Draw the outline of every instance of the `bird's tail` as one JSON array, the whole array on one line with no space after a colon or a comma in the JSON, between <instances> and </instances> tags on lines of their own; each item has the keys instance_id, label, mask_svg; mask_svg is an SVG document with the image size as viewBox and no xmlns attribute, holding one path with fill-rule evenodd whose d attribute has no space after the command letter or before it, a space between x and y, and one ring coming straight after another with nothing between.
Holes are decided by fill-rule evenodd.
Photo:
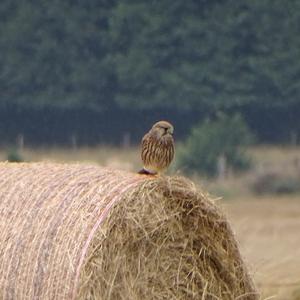
<instances>
[{"instance_id":1,"label":"bird's tail","mask_svg":"<svg viewBox=\"0 0 300 300\"><path fill-rule=\"evenodd\" d=\"M156 175L157 173L156 172L152 172L144 168L142 169L138 172L138 174L147 175Z\"/></svg>"}]
</instances>

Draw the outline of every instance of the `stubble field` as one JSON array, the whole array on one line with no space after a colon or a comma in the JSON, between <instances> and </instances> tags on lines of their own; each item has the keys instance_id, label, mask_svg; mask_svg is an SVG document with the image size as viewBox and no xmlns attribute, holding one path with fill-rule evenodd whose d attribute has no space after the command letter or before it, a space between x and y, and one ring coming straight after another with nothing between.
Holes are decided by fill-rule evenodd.
<instances>
[{"instance_id":1,"label":"stubble field","mask_svg":"<svg viewBox=\"0 0 300 300\"><path fill-rule=\"evenodd\" d=\"M300 201L299 196L286 196L274 197L268 196L255 199L254 197L222 203L231 223L241 247L242 254L249 264L252 273L259 288L262 293L262 299L278 299L283 300L287 299L300 300Z\"/></svg>"}]
</instances>

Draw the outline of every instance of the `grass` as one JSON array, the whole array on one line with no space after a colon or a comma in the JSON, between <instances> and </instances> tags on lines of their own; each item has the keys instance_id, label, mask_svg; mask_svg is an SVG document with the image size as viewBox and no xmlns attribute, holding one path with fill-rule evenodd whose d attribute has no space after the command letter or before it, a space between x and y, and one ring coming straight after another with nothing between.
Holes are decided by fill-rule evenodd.
<instances>
[{"instance_id":1,"label":"grass","mask_svg":"<svg viewBox=\"0 0 300 300\"><path fill-rule=\"evenodd\" d=\"M250 172L242 174L233 174L223 181L211 180L195 177L194 180L199 182L204 188L226 199L220 201L228 215L241 246L242 253L250 265L257 283L262 293L262 299L293 300L300 300L300 195L264 196L255 196L250 189L250 183L261 174L275 171L283 176L292 175L300 179L300 147L282 147L261 146L249 149L249 154L253 157L254 167ZM53 148L23 149L22 155L26 161L87 162L124 170L133 171L139 170L141 166L138 148L127 148L119 149L107 146L100 146L92 148L84 147L78 149L72 149L52 147ZM0 149L0 160L5 160L7 156L7 149Z\"/></svg>"},{"instance_id":2,"label":"grass","mask_svg":"<svg viewBox=\"0 0 300 300\"><path fill-rule=\"evenodd\" d=\"M66 162L70 163L74 162L99 164L108 167L133 171L140 167L138 148L125 148L119 149L115 147L102 145L95 147L82 147L77 149L58 147L25 148L21 151L20 151L25 161L45 161ZM9 149L3 148L5 149L0 149L0 160L6 160Z\"/></svg>"},{"instance_id":3,"label":"grass","mask_svg":"<svg viewBox=\"0 0 300 300\"><path fill-rule=\"evenodd\" d=\"M276 166L282 166L290 163L294 163L295 161L300 160L300 150L299 146L293 146L295 147L287 146L277 146L261 145L249 149L249 154L253 157L255 161L259 161L261 164L266 165L273 165L274 167L274 162L276 162Z\"/></svg>"}]
</instances>

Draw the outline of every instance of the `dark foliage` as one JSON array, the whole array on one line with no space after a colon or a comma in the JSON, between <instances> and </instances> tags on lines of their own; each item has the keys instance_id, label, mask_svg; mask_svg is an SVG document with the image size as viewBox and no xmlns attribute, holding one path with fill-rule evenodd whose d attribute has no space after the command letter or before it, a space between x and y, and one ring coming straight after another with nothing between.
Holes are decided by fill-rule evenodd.
<instances>
[{"instance_id":1,"label":"dark foliage","mask_svg":"<svg viewBox=\"0 0 300 300\"><path fill-rule=\"evenodd\" d=\"M118 128L112 124L106 132L100 124L119 118L119 112L123 111L124 117L129 111L128 130L133 132L139 123L144 129L156 118L168 117L175 120L189 120L184 126L179 122L176 127L181 132L204 116L212 115L218 110L229 112L238 111L242 113L250 126L263 141L287 141L300 134L300 51L300 36L298 31L300 24L300 1L254 0L249 2L229 0L217 0L185 1L181 0L145 1L112 0L60 1L32 0L28 1L2 0L0 6L0 110L2 125L2 142L12 137L13 128L9 127L14 121L25 122L29 117L25 115L23 120L17 119L20 112L36 113L29 126L39 129L39 123L43 121L43 114L54 116L64 114L71 119L73 114L81 114L84 120L89 119L90 114L96 114L101 121L94 129L102 134L106 141ZM68 137L74 132L84 138L82 131L90 131L91 125L82 121L79 128L74 120L71 125L60 129ZM12 120L7 120L6 115L13 110ZM142 119L142 124L137 121L140 114L148 117ZM57 129L49 122L49 131ZM41 131L36 137L36 142L42 136ZM25 132L31 130L26 126Z\"/></svg>"}]
</instances>

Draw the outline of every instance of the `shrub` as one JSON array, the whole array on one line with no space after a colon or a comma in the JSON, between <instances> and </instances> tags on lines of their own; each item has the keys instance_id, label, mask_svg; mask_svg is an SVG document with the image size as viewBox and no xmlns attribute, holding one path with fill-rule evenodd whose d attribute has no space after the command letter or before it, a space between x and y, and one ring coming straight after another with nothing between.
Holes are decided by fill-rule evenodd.
<instances>
[{"instance_id":1,"label":"shrub","mask_svg":"<svg viewBox=\"0 0 300 300\"><path fill-rule=\"evenodd\" d=\"M177 166L188 172L203 173L212 176L216 175L218 171L218 162L220 162L220 158L223 158L223 163L226 169L229 167L235 170L240 170L247 169L250 165L250 159L246 155L244 151L244 147L250 144L253 140L253 136L250 131L245 122L240 115L229 116L224 114L219 113L215 120L207 120L203 123L193 128L186 142L179 148L177 159Z\"/></svg>"},{"instance_id":2,"label":"shrub","mask_svg":"<svg viewBox=\"0 0 300 300\"><path fill-rule=\"evenodd\" d=\"M267 173L256 177L254 181L251 186L252 191L256 194L291 194L300 192L300 179L296 176L279 174L275 173Z\"/></svg>"},{"instance_id":3,"label":"shrub","mask_svg":"<svg viewBox=\"0 0 300 300\"><path fill-rule=\"evenodd\" d=\"M7 156L7 160L10 162L23 162L24 160L22 156L17 149L14 148L9 150Z\"/></svg>"}]
</instances>

